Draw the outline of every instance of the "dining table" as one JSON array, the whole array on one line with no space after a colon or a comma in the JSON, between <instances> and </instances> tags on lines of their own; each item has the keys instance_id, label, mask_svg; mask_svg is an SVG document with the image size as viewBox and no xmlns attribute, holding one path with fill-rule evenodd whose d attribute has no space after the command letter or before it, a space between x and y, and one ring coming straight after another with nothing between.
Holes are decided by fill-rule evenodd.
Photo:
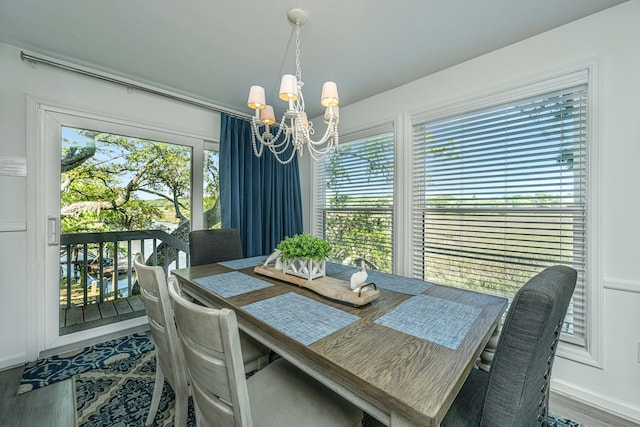
<instances>
[{"instance_id":1,"label":"dining table","mask_svg":"<svg viewBox=\"0 0 640 427\"><path fill-rule=\"evenodd\" d=\"M368 271L367 283L372 283L379 292L377 298L361 307L323 296L305 287L262 275L254 271L267 257L259 256L173 270L183 292L206 306L231 309L236 313L239 329L381 422L394 427L439 425L500 321L507 304L507 298L376 271ZM326 275L343 281L348 289L350 276L361 269L340 264L327 263Z\"/></svg>"}]
</instances>

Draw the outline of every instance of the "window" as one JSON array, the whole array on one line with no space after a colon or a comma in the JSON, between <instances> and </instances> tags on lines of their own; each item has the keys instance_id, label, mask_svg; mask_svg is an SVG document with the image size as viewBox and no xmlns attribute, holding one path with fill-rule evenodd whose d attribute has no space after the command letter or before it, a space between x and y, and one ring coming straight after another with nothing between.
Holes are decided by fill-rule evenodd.
<instances>
[{"instance_id":1,"label":"window","mask_svg":"<svg viewBox=\"0 0 640 427\"><path fill-rule=\"evenodd\" d=\"M413 129L413 275L434 282L511 296L530 278L547 266L565 264L578 270L578 282L563 328L563 339L578 344L584 344L586 263L587 185L587 88L586 73L577 73L571 84L546 90L542 94L459 115L422 121L414 120Z\"/></svg>"},{"instance_id":2,"label":"window","mask_svg":"<svg viewBox=\"0 0 640 427\"><path fill-rule=\"evenodd\" d=\"M353 135L340 145L339 152L330 154L318 166L317 232L332 245L330 261L359 266L362 259L367 263L367 268L391 272L393 259L393 226L394 136L392 128L388 126L357 135Z\"/></svg>"},{"instance_id":3,"label":"window","mask_svg":"<svg viewBox=\"0 0 640 427\"><path fill-rule=\"evenodd\" d=\"M219 154L218 145L210 142L205 142L203 165L203 229L221 228L221 214L219 194Z\"/></svg>"}]
</instances>

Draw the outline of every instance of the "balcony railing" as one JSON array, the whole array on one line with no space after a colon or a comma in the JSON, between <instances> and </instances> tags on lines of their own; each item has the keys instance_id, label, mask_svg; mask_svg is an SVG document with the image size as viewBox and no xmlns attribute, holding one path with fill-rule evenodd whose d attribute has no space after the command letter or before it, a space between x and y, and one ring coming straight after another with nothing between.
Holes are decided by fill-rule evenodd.
<instances>
[{"instance_id":1,"label":"balcony railing","mask_svg":"<svg viewBox=\"0 0 640 427\"><path fill-rule=\"evenodd\" d=\"M167 275L171 269L189 266L189 247L187 243L172 235L160 230L144 230L140 231L124 231L93 233L61 234L60 283L60 308L68 308L114 300L131 296L135 281L132 257L140 251L149 265L162 265Z\"/></svg>"}]
</instances>

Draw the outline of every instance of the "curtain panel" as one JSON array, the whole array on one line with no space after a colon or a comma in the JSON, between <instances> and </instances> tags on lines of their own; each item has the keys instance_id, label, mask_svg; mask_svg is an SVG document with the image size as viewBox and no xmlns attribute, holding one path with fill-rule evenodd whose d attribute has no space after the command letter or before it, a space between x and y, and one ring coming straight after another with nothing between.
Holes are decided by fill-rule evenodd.
<instances>
[{"instance_id":1,"label":"curtain panel","mask_svg":"<svg viewBox=\"0 0 640 427\"><path fill-rule=\"evenodd\" d=\"M298 162L297 156L287 165L280 164L269 150L265 149L261 158L254 155L251 140L251 125L249 121L233 117L222 112L221 117L220 146L220 181L221 219L223 228L238 228L241 234L244 257L250 257L271 253L284 237L303 233L302 208Z\"/></svg>"}]
</instances>

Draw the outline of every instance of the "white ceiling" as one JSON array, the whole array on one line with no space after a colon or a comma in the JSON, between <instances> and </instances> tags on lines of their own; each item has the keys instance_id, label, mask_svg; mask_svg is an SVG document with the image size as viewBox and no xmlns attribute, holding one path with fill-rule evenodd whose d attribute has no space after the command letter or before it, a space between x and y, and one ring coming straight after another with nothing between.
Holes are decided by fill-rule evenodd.
<instances>
[{"instance_id":1,"label":"white ceiling","mask_svg":"<svg viewBox=\"0 0 640 427\"><path fill-rule=\"evenodd\" d=\"M246 106L249 85L257 84L265 87L268 101L281 113L283 103L277 99L280 74L295 73L293 30L285 15L290 8L302 8L308 13L308 21L302 28L301 57L305 99L311 118L322 112L319 100L322 83L329 79L338 83L341 105L349 104L621 3L626 0L395 0L182 0L0 0L0 41L26 50L117 75L197 98L237 112L251 112Z\"/></svg>"}]
</instances>

